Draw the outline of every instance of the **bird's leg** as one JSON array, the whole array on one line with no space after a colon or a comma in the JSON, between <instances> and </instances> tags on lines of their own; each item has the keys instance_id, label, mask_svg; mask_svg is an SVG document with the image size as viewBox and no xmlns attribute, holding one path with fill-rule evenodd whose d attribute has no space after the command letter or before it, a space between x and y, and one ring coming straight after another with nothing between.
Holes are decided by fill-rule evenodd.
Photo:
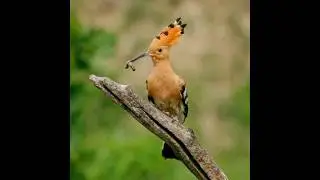
<instances>
[{"instance_id":1,"label":"bird's leg","mask_svg":"<svg viewBox=\"0 0 320 180\"><path fill-rule=\"evenodd\" d=\"M165 111L163 112L173 120L172 123L179 121L177 120L179 119L175 116L173 116L169 113L171 112Z\"/></svg>"},{"instance_id":2,"label":"bird's leg","mask_svg":"<svg viewBox=\"0 0 320 180\"><path fill-rule=\"evenodd\" d=\"M173 119L173 123L178 123L179 121L178 116L175 116L171 119Z\"/></svg>"}]
</instances>

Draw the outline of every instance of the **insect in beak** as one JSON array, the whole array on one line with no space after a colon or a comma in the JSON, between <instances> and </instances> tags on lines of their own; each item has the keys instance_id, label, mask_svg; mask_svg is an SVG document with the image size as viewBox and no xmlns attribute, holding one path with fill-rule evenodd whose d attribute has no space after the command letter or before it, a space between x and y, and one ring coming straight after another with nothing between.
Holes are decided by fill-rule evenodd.
<instances>
[{"instance_id":1,"label":"insect in beak","mask_svg":"<svg viewBox=\"0 0 320 180\"><path fill-rule=\"evenodd\" d=\"M145 52L141 54L135 58L128 61L126 63L125 69L128 69L129 67L134 71L135 71L135 67L133 66L133 62L134 62L144 57L148 56L150 55L146 52Z\"/></svg>"}]
</instances>

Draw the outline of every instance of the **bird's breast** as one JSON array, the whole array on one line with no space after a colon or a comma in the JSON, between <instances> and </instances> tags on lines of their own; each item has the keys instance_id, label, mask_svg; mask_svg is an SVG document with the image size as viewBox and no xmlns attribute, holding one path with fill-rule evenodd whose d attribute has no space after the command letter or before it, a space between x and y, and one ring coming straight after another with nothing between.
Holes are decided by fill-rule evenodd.
<instances>
[{"instance_id":1,"label":"bird's breast","mask_svg":"<svg viewBox=\"0 0 320 180\"><path fill-rule=\"evenodd\" d=\"M149 77L147 81L148 91L148 95L152 97L155 104L158 108L162 111L168 112L171 116L176 116L179 114L180 110L180 106L181 98L178 80L174 74L173 75L169 74L154 74L150 76Z\"/></svg>"},{"instance_id":2,"label":"bird's breast","mask_svg":"<svg viewBox=\"0 0 320 180\"><path fill-rule=\"evenodd\" d=\"M168 77L164 77L162 78L150 80L148 82L148 94L160 101L166 101L175 100L180 97L180 93L179 88L177 84L174 79L166 78Z\"/></svg>"}]
</instances>

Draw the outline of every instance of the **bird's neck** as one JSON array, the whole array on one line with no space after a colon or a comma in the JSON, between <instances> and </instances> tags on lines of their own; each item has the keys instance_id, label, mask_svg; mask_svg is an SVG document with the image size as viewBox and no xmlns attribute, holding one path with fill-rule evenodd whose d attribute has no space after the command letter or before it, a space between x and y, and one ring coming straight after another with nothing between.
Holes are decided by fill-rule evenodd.
<instances>
[{"instance_id":1,"label":"bird's neck","mask_svg":"<svg viewBox=\"0 0 320 180\"><path fill-rule=\"evenodd\" d=\"M153 61L153 67L155 70L168 71L173 71L172 66L172 65L169 59L163 59L161 60Z\"/></svg>"}]
</instances>

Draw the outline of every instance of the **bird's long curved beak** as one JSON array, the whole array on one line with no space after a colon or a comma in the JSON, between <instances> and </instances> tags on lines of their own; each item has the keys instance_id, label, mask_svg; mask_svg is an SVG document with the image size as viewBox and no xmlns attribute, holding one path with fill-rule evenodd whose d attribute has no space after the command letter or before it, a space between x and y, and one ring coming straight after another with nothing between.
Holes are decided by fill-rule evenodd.
<instances>
[{"instance_id":1,"label":"bird's long curved beak","mask_svg":"<svg viewBox=\"0 0 320 180\"><path fill-rule=\"evenodd\" d=\"M125 68L128 69L130 67L134 72L135 70L135 69L132 63L144 57L148 56L150 55L146 52L145 52L141 54L133 59L132 59L128 61L127 62Z\"/></svg>"},{"instance_id":2,"label":"bird's long curved beak","mask_svg":"<svg viewBox=\"0 0 320 180\"><path fill-rule=\"evenodd\" d=\"M133 59L128 61L129 62L133 62L138 60L144 57L150 55L146 52L143 53Z\"/></svg>"}]
</instances>

